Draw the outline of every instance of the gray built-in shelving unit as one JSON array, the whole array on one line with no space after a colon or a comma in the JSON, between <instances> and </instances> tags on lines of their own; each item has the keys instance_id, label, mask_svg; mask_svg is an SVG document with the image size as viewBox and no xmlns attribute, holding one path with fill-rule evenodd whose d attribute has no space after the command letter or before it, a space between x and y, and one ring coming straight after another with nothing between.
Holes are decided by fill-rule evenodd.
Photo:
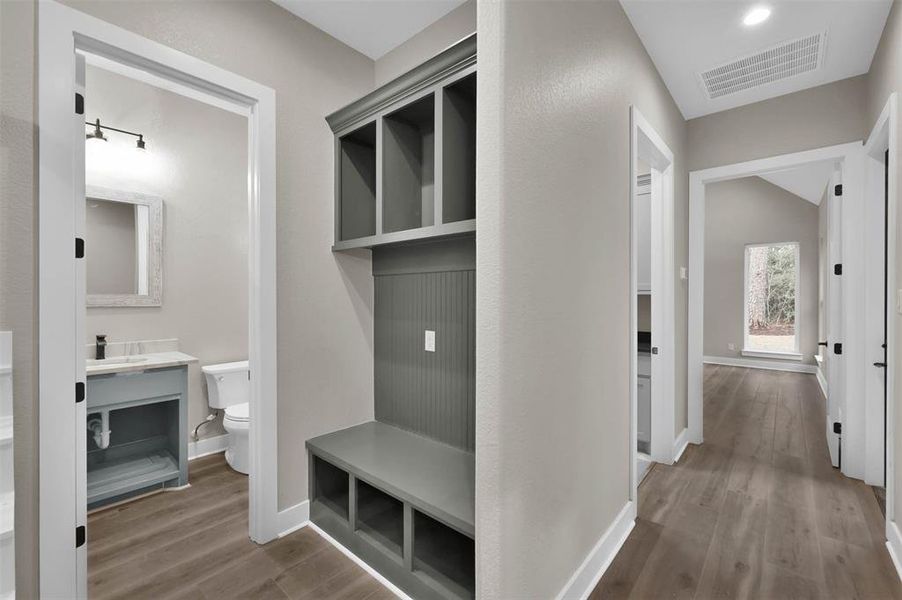
<instances>
[{"instance_id":1,"label":"gray built-in shelving unit","mask_svg":"<svg viewBox=\"0 0 902 600\"><path fill-rule=\"evenodd\" d=\"M376 420L307 440L311 520L414 598L472 598L475 594L475 269L476 35L465 39L387 85L326 118L335 134L335 251L372 248L374 287L374 414ZM424 331L435 331L435 351L424 349Z\"/></svg>"},{"instance_id":2,"label":"gray built-in shelving unit","mask_svg":"<svg viewBox=\"0 0 902 600\"><path fill-rule=\"evenodd\" d=\"M413 70L326 118L335 135L335 239L333 250L338 251L467 234L475 231L476 70L476 36L472 35Z\"/></svg>"}]
</instances>

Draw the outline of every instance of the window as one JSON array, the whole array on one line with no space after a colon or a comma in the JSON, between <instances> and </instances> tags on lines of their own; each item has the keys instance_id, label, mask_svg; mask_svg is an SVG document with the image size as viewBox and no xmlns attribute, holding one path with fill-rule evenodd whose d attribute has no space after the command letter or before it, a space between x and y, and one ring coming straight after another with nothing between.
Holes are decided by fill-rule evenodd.
<instances>
[{"instance_id":1,"label":"window","mask_svg":"<svg viewBox=\"0 0 902 600\"><path fill-rule=\"evenodd\" d=\"M744 323L745 333L743 354L753 356L776 356L784 358L801 359L799 352L799 333L797 325L799 281L799 245L795 242L783 243L748 245L745 251L745 300Z\"/></svg>"}]
</instances>

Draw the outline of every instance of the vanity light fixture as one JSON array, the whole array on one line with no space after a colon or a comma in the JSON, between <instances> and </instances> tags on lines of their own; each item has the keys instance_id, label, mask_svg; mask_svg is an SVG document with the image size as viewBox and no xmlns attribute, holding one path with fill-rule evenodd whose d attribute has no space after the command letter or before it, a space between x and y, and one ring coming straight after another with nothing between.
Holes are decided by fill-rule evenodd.
<instances>
[{"instance_id":1,"label":"vanity light fixture","mask_svg":"<svg viewBox=\"0 0 902 600\"><path fill-rule=\"evenodd\" d=\"M86 125L94 126L94 131L85 135L87 140L95 140L108 141L108 138L104 135L103 130L108 130L136 137L136 148L142 151L146 150L146 144L143 138L143 134L138 133L101 124L99 117L94 123L89 122L85 122Z\"/></svg>"}]
</instances>

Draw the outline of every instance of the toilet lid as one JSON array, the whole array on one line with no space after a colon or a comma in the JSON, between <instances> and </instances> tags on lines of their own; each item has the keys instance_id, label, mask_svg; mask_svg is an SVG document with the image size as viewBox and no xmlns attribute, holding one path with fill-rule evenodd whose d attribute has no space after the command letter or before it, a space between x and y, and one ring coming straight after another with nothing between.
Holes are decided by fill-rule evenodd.
<instances>
[{"instance_id":1,"label":"toilet lid","mask_svg":"<svg viewBox=\"0 0 902 600\"><path fill-rule=\"evenodd\" d=\"M225 409L225 415L229 420L236 421L248 421L249 417L249 403L243 403L231 406L230 406Z\"/></svg>"}]
</instances>

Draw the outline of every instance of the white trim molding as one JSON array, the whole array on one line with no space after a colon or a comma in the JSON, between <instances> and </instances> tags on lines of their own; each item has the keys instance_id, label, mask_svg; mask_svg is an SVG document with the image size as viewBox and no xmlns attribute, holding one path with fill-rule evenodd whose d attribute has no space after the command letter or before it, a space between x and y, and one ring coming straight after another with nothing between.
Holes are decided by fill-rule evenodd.
<instances>
[{"instance_id":1,"label":"white trim molding","mask_svg":"<svg viewBox=\"0 0 902 600\"><path fill-rule=\"evenodd\" d=\"M204 438L194 441L188 443L188 459L191 460L223 452L227 449L229 441L229 434L226 433L215 436Z\"/></svg>"},{"instance_id":2,"label":"white trim molding","mask_svg":"<svg viewBox=\"0 0 902 600\"><path fill-rule=\"evenodd\" d=\"M689 430L686 426L675 439L673 453L673 462L675 463L679 461L689 444Z\"/></svg>"},{"instance_id":3,"label":"white trim molding","mask_svg":"<svg viewBox=\"0 0 902 600\"><path fill-rule=\"evenodd\" d=\"M413 600L412 598L354 553L344 546L315 524L309 521L301 526L304 527L309 527L340 551L378 581L401 600Z\"/></svg>"},{"instance_id":4,"label":"white trim molding","mask_svg":"<svg viewBox=\"0 0 902 600\"><path fill-rule=\"evenodd\" d=\"M630 501L622 508L620 512L557 596L557 600L586 600L594 589L627 539L635 524L636 514L636 502Z\"/></svg>"},{"instance_id":5,"label":"white trim molding","mask_svg":"<svg viewBox=\"0 0 902 600\"><path fill-rule=\"evenodd\" d=\"M817 367L813 365L803 364L797 364L792 362L755 360L736 357L703 356L703 360L704 364L740 367L798 373L813 374L817 374Z\"/></svg>"},{"instance_id":6,"label":"white trim molding","mask_svg":"<svg viewBox=\"0 0 902 600\"><path fill-rule=\"evenodd\" d=\"M828 397L828 384L825 376L821 367L817 365L815 373L819 386L824 397L826 400Z\"/></svg>"},{"instance_id":7,"label":"white trim molding","mask_svg":"<svg viewBox=\"0 0 902 600\"><path fill-rule=\"evenodd\" d=\"M902 581L902 563L899 562L902 557L902 534L894 521L888 520L886 524L886 535L887 539L886 544L889 554L896 569L897 575Z\"/></svg>"},{"instance_id":8,"label":"white trim molding","mask_svg":"<svg viewBox=\"0 0 902 600\"><path fill-rule=\"evenodd\" d=\"M776 360L793 361L801 361L804 356L800 353L796 353L773 351L752 350L748 349L742 349L741 353L743 357L760 358L764 358Z\"/></svg>"},{"instance_id":9,"label":"white trim molding","mask_svg":"<svg viewBox=\"0 0 902 600\"><path fill-rule=\"evenodd\" d=\"M278 526L279 532L277 537L281 538L293 532L302 528L309 523L310 516L310 500L306 500L278 512Z\"/></svg>"}]
</instances>

